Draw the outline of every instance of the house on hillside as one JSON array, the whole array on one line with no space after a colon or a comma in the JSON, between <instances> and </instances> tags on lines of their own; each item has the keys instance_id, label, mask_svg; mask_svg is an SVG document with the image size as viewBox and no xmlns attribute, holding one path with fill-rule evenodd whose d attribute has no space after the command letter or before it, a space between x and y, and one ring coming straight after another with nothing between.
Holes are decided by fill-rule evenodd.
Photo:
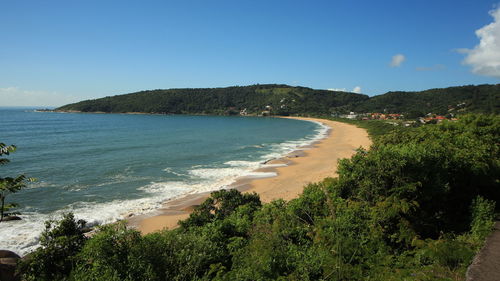
<instances>
[{"instance_id":1,"label":"house on hillside","mask_svg":"<svg viewBox=\"0 0 500 281\"><path fill-rule=\"evenodd\" d=\"M433 118L436 120L437 120L438 123L444 121L442 120L447 120L447 118L443 116L439 116L439 115Z\"/></svg>"},{"instance_id":2,"label":"house on hillside","mask_svg":"<svg viewBox=\"0 0 500 281\"><path fill-rule=\"evenodd\" d=\"M371 119L374 120L385 120L387 119L385 114L381 113L371 113L370 116L371 114Z\"/></svg>"},{"instance_id":3,"label":"house on hillside","mask_svg":"<svg viewBox=\"0 0 500 281\"><path fill-rule=\"evenodd\" d=\"M448 120L445 116L435 115L434 115L430 113L426 115L428 116L424 118L420 118L420 122L423 123L439 123L443 121L444 120Z\"/></svg>"},{"instance_id":4,"label":"house on hillside","mask_svg":"<svg viewBox=\"0 0 500 281\"><path fill-rule=\"evenodd\" d=\"M350 112L347 116L346 114L346 118L349 119L356 119L357 117L357 116L354 112Z\"/></svg>"},{"instance_id":5,"label":"house on hillside","mask_svg":"<svg viewBox=\"0 0 500 281\"><path fill-rule=\"evenodd\" d=\"M402 119L403 117L403 115L401 114L388 114L388 119L399 120L397 119Z\"/></svg>"}]
</instances>

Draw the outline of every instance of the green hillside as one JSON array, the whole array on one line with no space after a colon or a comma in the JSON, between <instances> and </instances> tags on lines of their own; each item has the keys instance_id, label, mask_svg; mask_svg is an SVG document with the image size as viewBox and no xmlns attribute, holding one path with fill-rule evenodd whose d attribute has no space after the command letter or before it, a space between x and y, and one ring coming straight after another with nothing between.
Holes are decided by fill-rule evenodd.
<instances>
[{"instance_id":1,"label":"green hillside","mask_svg":"<svg viewBox=\"0 0 500 281\"><path fill-rule=\"evenodd\" d=\"M334 113L342 114L350 111L359 112L372 112L403 113L409 116L422 115L428 113L440 114L473 112L480 113L500 113L500 84L494 85L465 86L434 89L418 92L391 92L371 98L365 95L352 93L313 89L304 87L294 87L286 85L269 84L265 85L240 86L221 88L214 88L151 90L84 101L63 106L56 110L64 111L99 112L115 113L134 112L176 114L208 114L227 115L238 114L245 109L248 114L260 114L265 110L274 115L288 115L293 114L328 115Z\"/></svg>"},{"instance_id":2,"label":"green hillside","mask_svg":"<svg viewBox=\"0 0 500 281\"><path fill-rule=\"evenodd\" d=\"M385 94L373 97L354 106L352 110L358 112L377 112L398 113L408 113L414 111L418 111L421 113L431 113L441 114L467 112L494 113L500 113L500 84L495 85L488 85L451 87L440 89L434 89L418 92L389 92Z\"/></svg>"},{"instance_id":3,"label":"green hillside","mask_svg":"<svg viewBox=\"0 0 500 281\"><path fill-rule=\"evenodd\" d=\"M86 112L135 112L158 113L191 114L239 114L241 110L246 109L249 114L260 114L270 108L272 113L278 115L299 114L327 114L331 112L337 107L361 102L369 98L365 95L324 90L318 90L302 87L293 87L286 85L256 85L240 87L185 89L176 89L143 91L135 93L79 102L58 108L64 111L72 110Z\"/></svg>"}]
</instances>

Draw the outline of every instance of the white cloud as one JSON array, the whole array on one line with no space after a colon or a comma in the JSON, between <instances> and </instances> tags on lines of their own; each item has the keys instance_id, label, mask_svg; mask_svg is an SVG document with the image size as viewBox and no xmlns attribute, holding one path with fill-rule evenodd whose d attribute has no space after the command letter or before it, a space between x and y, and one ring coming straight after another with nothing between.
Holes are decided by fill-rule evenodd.
<instances>
[{"instance_id":1,"label":"white cloud","mask_svg":"<svg viewBox=\"0 0 500 281\"><path fill-rule=\"evenodd\" d=\"M391 67L397 67L401 66L401 65L405 60L406 59L404 55L402 54L397 54L393 56L391 61L390 64Z\"/></svg>"},{"instance_id":2,"label":"white cloud","mask_svg":"<svg viewBox=\"0 0 500 281\"><path fill-rule=\"evenodd\" d=\"M489 11L490 15L494 18L493 22L475 31L476 35L480 40L479 44L475 46L472 50L468 49L457 49L458 52L467 54L463 62L463 63L472 66L472 72L476 74L500 78L500 7L495 10Z\"/></svg>"},{"instance_id":3,"label":"white cloud","mask_svg":"<svg viewBox=\"0 0 500 281\"><path fill-rule=\"evenodd\" d=\"M352 91L349 91L345 88L331 88L327 89L328 91L345 92L361 93L361 87L359 86L355 86L357 87L354 87Z\"/></svg>"},{"instance_id":4,"label":"white cloud","mask_svg":"<svg viewBox=\"0 0 500 281\"><path fill-rule=\"evenodd\" d=\"M28 90L21 89L17 87L7 87L5 88L0 88L0 106L58 106L79 101L79 98L69 95L62 94L55 92L36 91Z\"/></svg>"},{"instance_id":5,"label":"white cloud","mask_svg":"<svg viewBox=\"0 0 500 281\"><path fill-rule=\"evenodd\" d=\"M355 86L352 91L354 93L361 93L361 87L359 86Z\"/></svg>"}]
</instances>

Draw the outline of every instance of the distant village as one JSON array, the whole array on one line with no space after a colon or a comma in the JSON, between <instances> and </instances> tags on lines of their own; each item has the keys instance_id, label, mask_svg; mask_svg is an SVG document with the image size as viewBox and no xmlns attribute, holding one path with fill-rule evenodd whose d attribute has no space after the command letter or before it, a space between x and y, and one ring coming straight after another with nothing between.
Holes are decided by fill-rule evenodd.
<instances>
[{"instance_id":1,"label":"distant village","mask_svg":"<svg viewBox=\"0 0 500 281\"><path fill-rule=\"evenodd\" d=\"M423 124L435 123L439 123L445 120L451 120L455 121L458 118L454 118L452 113L450 114L451 118L448 118L444 116L431 113L426 114L424 117L420 117L416 120L407 120L403 114L397 114L375 113L361 113L357 114L354 112L350 112L349 114L341 115L331 115L335 117L350 119L353 120L401 120L404 126L410 126L415 123L419 122ZM394 125L399 125L399 123L394 123Z\"/></svg>"},{"instance_id":2,"label":"distant village","mask_svg":"<svg viewBox=\"0 0 500 281\"><path fill-rule=\"evenodd\" d=\"M399 125L407 126L408 127L419 123L424 124L439 123L445 120L457 120L451 112L448 117L441 115L430 113L426 114L424 117L420 117L416 119L411 119L405 118L404 114L390 113L381 113L377 112L371 113L359 113L351 112L348 114L331 114L332 117L349 119L352 120L386 120L387 122L396 126ZM272 106L268 105L263 108L263 109L258 116L273 116L273 110ZM249 113L246 108L239 111L239 115L243 116L254 115ZM228 109L237 114L235 107ZM281 105L282 110L287 105Z\"/></svg>"}]
</instances>

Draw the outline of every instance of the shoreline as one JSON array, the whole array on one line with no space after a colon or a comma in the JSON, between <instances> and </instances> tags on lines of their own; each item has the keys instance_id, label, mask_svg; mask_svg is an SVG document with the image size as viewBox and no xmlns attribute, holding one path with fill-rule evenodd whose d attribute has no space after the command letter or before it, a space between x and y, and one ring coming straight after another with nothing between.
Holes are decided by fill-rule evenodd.
<instances>
[{"instance_id":1,"label":"shoreline","mask_svg":"<svg viewBox=\"0 0 500 281\"><path fill-rule=\"evenodd\" d=\"M273 167L265 167L255 171L260 172L275 172L276 176L264 178L253 178L243 177L235 180L228 188L235 188L242 192L256 192L260 197L263 204L278 199L290 200L297 197L302 193L303 187L309 183L318 182L328 177L336 177L337 163L339 159L351 157L360 146L369 149L371 141L366 130L350 124L318 118L294 117L280 117L320 123L329 128L325 137L307 146L299 148L281 158L270 160L265 164L286 164ZM161 208L149 214L135 216L128 219L128 225L137 229L145 234L161 230L165 228L170 229L177 227L177 222L188 217L194 207L200 204L209 196L210 192L189 194L166 201Z\"/></svg>"}]
</instances>

